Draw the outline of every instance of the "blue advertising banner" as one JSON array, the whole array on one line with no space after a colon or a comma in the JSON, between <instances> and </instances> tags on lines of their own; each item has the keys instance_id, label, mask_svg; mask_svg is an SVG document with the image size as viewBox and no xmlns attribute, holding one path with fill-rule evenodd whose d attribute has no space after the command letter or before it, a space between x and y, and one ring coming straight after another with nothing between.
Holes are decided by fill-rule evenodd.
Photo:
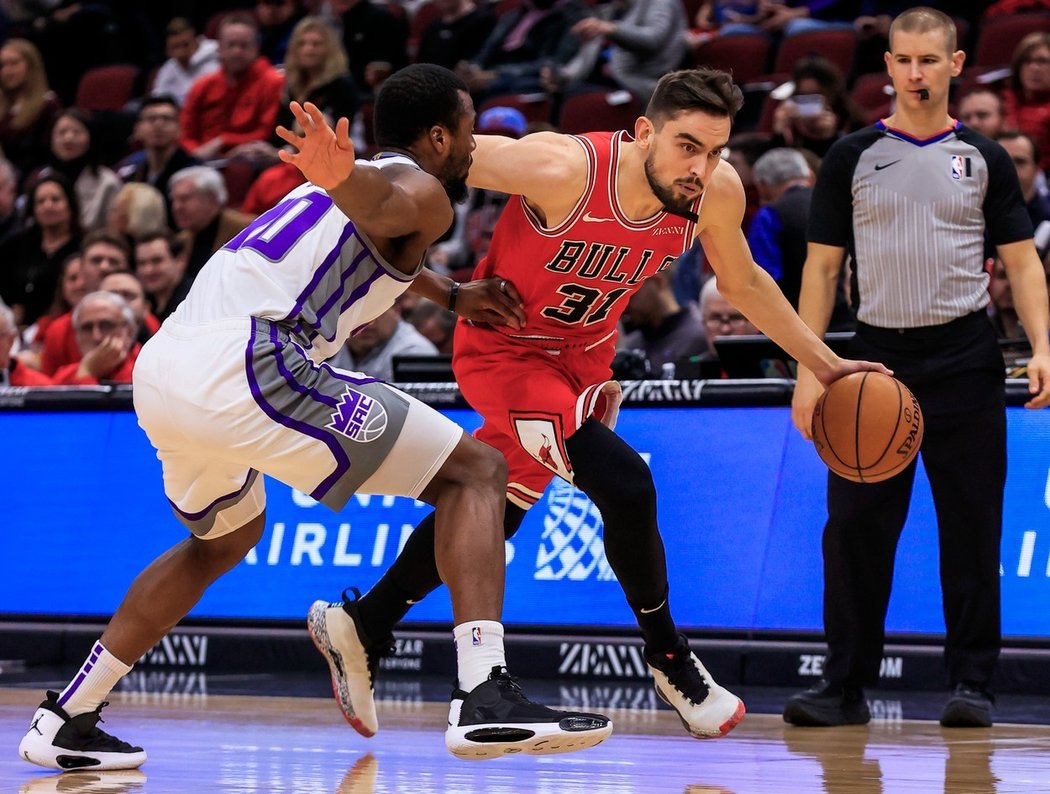
<instances>
[{"instance_id":1,"label":"blue advertising banner","mask_svg":"<svg viewBox=\"0 0 1050 794\"><path fill-rule=\"evenodd\" d=\"M617 431L649 460L660 494L659 515L669 562L674 616L685 629L821 630L821 545L826 471L811 446L793 430L788 407L623 409ZM7 486L0 537L0 614L106 616L115 609L134 576L156 556L186 535L163 497L159 462L131 412L0 413L0 428L7 453L0 462L0 477ZM277 481L267 481L268 525L263 539L244 562L213 586L191 615L204 618L299 620L315 598L336 599L348 585L367 590L388 566L428 506L409 499L360 495L338 515ZM601 516L583 494L556 479L507 546L507 592L504 619L512 625L631 627L634 619L603 553ZM1009 474L1002 556L1003 626L1006 636L1050 637L1050 415L1010 408ZM943 633L934 512L926 478L920 469L909 522L901 542L887 628L892 632ZM450 604L443 589L411 610L408 620L450 622ZM444 411L469 431L479 424L473 411Z\"/></svg>"}]
</instances>

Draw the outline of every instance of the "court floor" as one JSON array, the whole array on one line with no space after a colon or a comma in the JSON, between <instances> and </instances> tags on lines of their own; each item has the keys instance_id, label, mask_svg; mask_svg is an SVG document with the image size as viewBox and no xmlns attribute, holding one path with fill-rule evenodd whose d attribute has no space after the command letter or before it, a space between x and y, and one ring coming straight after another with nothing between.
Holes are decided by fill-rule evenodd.
<instances>
[{"instance_id":1,"label":"court floor","mask_svg":"<svg viewBox=\"0 0 1050 794\"><path fill-rule=\"evenodd\" d=\"M616 704L604 710L614 719L615 731L606 743L581 753L540 757L512 757L476 762L458 760L445 751L442 734L447 708L440 693L448 687L438 682L424 686L414 679L387 679L379 691L380 733L366 740L346 725L315 675L305 679L256 676L196 678L201 673L181 673L113 693L104 728L147 749L149 759L140 771L54 774L19 760L15 749L45 686L61 688L61 681L27 675L0 680L0 793L41 794L45 792L142 793L289 792L340 794L459 792L625 794L631 792L681 792L685 794L783 794L825 792L836 794L976 794L1050 791L1050 726L1001 722L989 730L944 730L932 719L913 719L906 714L934 717L941 696L872 703L876 717L870 726L832 729L800 729L786 726L776 712L785 693L743 692L752 711L729 737L702 742L687 737L674 714L656 705L647 688L602 684L598 690L547 683L528 687L535 700L597 709L588 699ZM1045 699L1015 699L1006 714L1026 721L1046 711Z\"/></svg>"}]
</instances>

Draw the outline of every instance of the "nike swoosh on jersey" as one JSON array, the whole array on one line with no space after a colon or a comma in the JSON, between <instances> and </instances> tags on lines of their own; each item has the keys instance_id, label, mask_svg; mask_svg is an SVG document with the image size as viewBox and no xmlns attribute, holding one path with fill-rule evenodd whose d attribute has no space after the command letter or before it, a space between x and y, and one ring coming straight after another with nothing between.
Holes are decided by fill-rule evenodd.
<instances>
[{"instance_id":1,"label":"nike swoosh on jersey","mask_svg":"<svg viewBox=\"0 0 1050 794\"><path fill-rule=\"evenodd\" d=\"M875 171L879 171L889 167L901 161L899 160L892 161L888 163L880 164L876 164L874 168Z\"/></svg>"},{"instance_id":2,"label":"nike swoosh on jersey","mask_svg":"<svg viewBox=\"0 0 1050 794\"><path fill-rule=\"evenodd\" d=\"M588 210L582 217L582 221L587 222L592 222L596 223L601 222L612 222L616 219L611 218L595 217Z\"/></svg>"}]
</instances>

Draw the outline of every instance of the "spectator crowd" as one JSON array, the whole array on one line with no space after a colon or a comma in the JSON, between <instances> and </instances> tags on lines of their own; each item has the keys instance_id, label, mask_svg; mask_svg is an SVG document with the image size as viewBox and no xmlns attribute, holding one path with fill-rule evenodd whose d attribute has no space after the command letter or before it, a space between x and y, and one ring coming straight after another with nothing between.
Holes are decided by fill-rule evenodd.
<instances>
[{"instance_id":1,"label":"spectator crowd","mask_svg":"<svg viewBox=\"0 0 1050 794\"><path fill-rule=\"evenodd\" d=\"M821 158L838 138L893 112L894 100L882 59L889 21L908 5L842 1L721 3L703 0L266 0L196 5L59 2L4 4L0 25L0 385L128 383L138 349L178 305L208 258L303 180L298 169L280 160L276 125L294 126L288 102L313 102L331 119L346 117L361 157L376 150L370 128L373 97L386 78L411 61L438 63L456 71L470 87L478 110L477 132L517 137L539 130L632 129L660 75L676 68L703 64L732 71L746 97L725 157L741 177L748 199L744 230L756 259L797 307L810 195ZM1017 170L1041 257L1050 258L1050 0L1026 3L1026 25L1018 25L1010 2L942 6L955 20L967 66L953 85L950 110L961 122L1004 146ZM713 339L755 331L720 297L698 244L638 292L625 314L617 376L649 377L699 371L722 378ZM397 355L449 355L455 323L445 308L408 296L337 355L338 364L393 379ZM472 189L445 238L429 253L428 267L464 281L484 254L505 197ZM1002 267L988 246L989 312L1003 339L1024 339ZM831 330L851 329L850 279L839 283Z\"/></svg>"}]
</instances>

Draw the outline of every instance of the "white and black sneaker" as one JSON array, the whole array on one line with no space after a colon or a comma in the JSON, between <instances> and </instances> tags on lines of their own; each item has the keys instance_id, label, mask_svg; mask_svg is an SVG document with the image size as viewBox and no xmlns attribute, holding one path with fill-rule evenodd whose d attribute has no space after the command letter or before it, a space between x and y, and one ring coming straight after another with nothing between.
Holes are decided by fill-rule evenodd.
<instances>
[{"instance_id":1,"label":"white and black sneaker","mask_svg":"<svg viewBox=\"0 0 1050 794\"><path fill-rule=\"evenodd\" d=\"M351 601L344 590L342 603L313 602L308 615L308 631L316 647L326 659L330 668L333 693L345 718L356 731L367 738L372 736L379 730L374 700L374 681L380 658L388 653L393 641L390 637L384 643L372 644L361 628L357 613L356 599ZM351 588L358 599L360 595L356 589Z\"/></svg>"},{"instance_id":2,"label":"white and black sneaker","mask_svg":"<svg viewBox=\"0 0 1050 794\"><path fill-rule=\"evenodd\" d=\"M742 701L726 689L717 684L697 657L690 651L686 637L679 635L678 640L670 651L656 654L646 654L647 663L653 675L657 692L666 703L676 710L686 730L695 738L717 738L725 735L741 721L746 710Z\"/></svg>"},{"instance_id":3,"label":"white and black sneaker","mask_svg":"<svg viewBox=\"0 0 1050 794\"><path fill-rule=\"evenodd\" d=\"M136 769L144 763L147 756L143 749L120 740L96 727L101 718L100 712L108 703L104 702L94 711L71 717L57 704L58 693L49 691L35 714L29 729L19 744L19 755L25 760L43 767L64 771L77 770L111 770Z\"/></svg>"},{"instance_id":4,"label":"white and black sneaker","mask_svg":"<svg viewBox=\"0 0 1050 794\"><path fill-rule=\"evenodd\" d=\"M468 693L458 689L453 692L446 736L446 745L450 752L460 758L477 760L522 753L536 755L572 752L589 748L601 743L611 734L613 726L610 719L599 714L557 711L528 700L516 680L510 676L505 667L495 666L487 680Z\"/></svg>"}]
</instances>

